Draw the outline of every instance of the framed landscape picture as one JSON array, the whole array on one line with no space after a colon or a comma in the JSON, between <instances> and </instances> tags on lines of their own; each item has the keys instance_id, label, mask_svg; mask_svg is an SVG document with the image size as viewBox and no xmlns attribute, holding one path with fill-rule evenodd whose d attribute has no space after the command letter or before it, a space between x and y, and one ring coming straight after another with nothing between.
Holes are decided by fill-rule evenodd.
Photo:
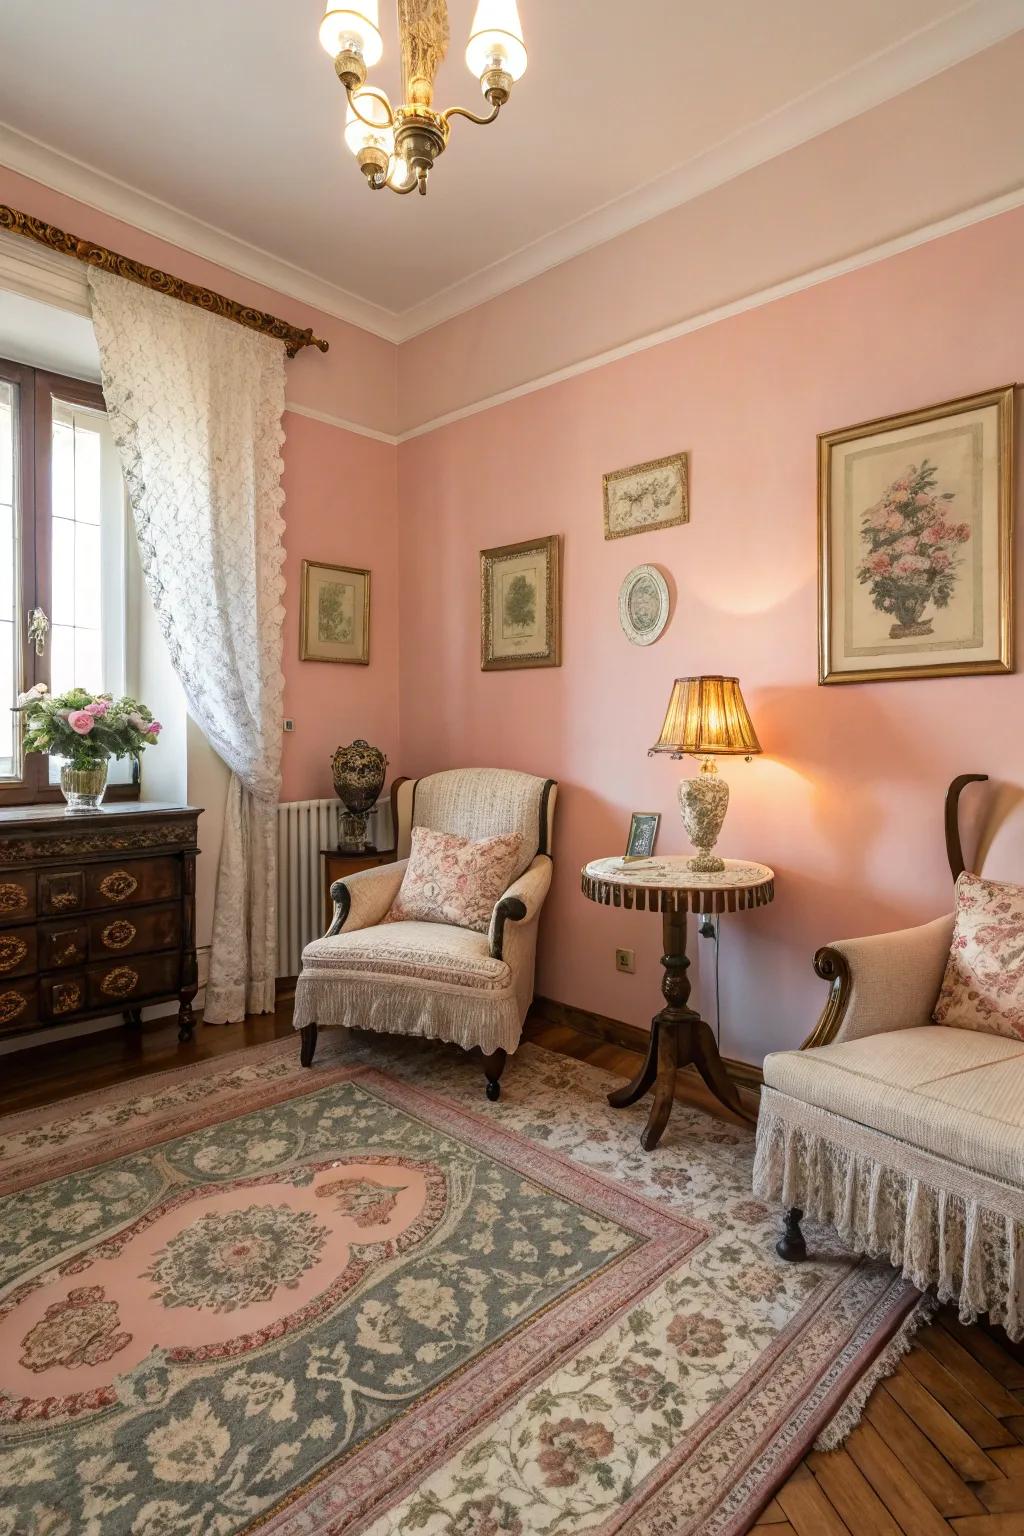
<instances>
[{"instance_id":1,"label":"framed landscape picture","mask_svg":"<svg viewBox=\"0 0 1024 1536\"><path fill-rule=\"evenodd\" d=\"M681 453L604 475L604 537L608 540L689 522L689 492L688 453Z\"/></svg>"},{"instance_id":2,"label":"framed landscape picture","mask_svg":"<svg viewBox=\"0 0 1024 1536\"><path fill-rule=\"evenodd\" d=\"M369 662L370 597L370 571L350 568L303 560L300 611L300 660L365 664Z\"/></svg>"},{"instance_id":3,"label":"framed landscape picture","mask_svg":"<svg viewBox=\"0 0 1024 1536\"><path fill-rule=\"evenodd\" d=\"M1013 388L1003 388L819 436L819 682L827 684L1013 671Z\"/></svg>"},{"instance_id":4,"label":"framed landscape picture","mask_svg":"<svg viewBox=\"0 0 1024 1536\"><path fill-rule=\"evenodd\" d=\"M558 535L481 551L481 666L484 671L561 665L560 565Z\"/></svg>"}]
</instances>

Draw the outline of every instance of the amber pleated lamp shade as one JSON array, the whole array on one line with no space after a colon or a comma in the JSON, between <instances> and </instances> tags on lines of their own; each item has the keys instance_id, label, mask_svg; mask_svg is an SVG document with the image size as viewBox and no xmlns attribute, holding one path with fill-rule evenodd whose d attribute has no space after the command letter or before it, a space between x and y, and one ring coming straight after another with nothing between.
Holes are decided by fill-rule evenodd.
<instances>
[{"instance_id":1,"label":"amber pleated lamp shade","mask_svg":"<svg viewBox=\"0 0 1024 1536\"><path fill-rule=\"evenodd\" d=\"M752 755L762 751L736 677L700 676L675 680L659 740L650 751L700 755Z\"/></svg>"}]
</instances>

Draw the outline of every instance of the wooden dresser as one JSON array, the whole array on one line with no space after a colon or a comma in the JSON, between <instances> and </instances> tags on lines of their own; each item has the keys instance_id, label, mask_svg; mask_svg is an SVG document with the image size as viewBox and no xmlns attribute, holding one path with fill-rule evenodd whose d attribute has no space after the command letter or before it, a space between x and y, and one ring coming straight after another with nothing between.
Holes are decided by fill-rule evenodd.
<instances>
[{"instance_id":1,"label":"wooden dresser","mask_svg":"<svg viewBox=\"0 0 1024 1536\"><path fill-rule=\"evenodd\" d=\"M195 937L195 876L199 809L147 802L120 802L87 814L67 815L63 804L0 808L0 1036L117 1013L137 1025L144 1005L178 999L179 1040L190 1039L195 1023L191 1004L198 988Z\"/></svg>"}]
</instances>

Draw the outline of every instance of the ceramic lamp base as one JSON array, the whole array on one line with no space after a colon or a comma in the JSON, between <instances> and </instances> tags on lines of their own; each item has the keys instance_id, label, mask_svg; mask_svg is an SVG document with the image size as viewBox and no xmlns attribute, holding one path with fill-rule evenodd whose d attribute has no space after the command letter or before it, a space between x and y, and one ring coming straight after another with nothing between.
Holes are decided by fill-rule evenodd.
<instances>
[{"instance_id":1,"label":"ceramic lamp base","mask_svg":"<svg viewBox=\"0 0 1024 1536\"><path fill-rule=\"evenodd\" d=\"M684 827L698 853L689 861L690 870L702 873L719 873L725 869L724 860L710 852L718 839L729 803L729 785L718 776L717 767L712 758L705 758L696 777L681 781L679 788L679 804Z\"/></svg>"}]
</instances>

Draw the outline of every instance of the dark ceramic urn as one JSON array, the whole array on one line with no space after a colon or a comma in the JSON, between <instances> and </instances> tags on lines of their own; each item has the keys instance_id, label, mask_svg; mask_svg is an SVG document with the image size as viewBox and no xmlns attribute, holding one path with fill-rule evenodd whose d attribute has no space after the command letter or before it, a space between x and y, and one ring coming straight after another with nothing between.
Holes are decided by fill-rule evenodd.
<instances>
[{"instance_id":1,"label":"dark ceramic urn","mask_svg":"<svg viewBox=\"0 0 1024 1536\"><path fill-rule=\"evenodd\" d=\"M335 790L345 809L341 817L341 834L339 849L346 852L359 853L367 850L366 828L368 816L383 790L389 760L380 749L370 745L364 739L357 739L348 746L338 747L331 760L332 774Z\"/></svg>"}]
</instances>

